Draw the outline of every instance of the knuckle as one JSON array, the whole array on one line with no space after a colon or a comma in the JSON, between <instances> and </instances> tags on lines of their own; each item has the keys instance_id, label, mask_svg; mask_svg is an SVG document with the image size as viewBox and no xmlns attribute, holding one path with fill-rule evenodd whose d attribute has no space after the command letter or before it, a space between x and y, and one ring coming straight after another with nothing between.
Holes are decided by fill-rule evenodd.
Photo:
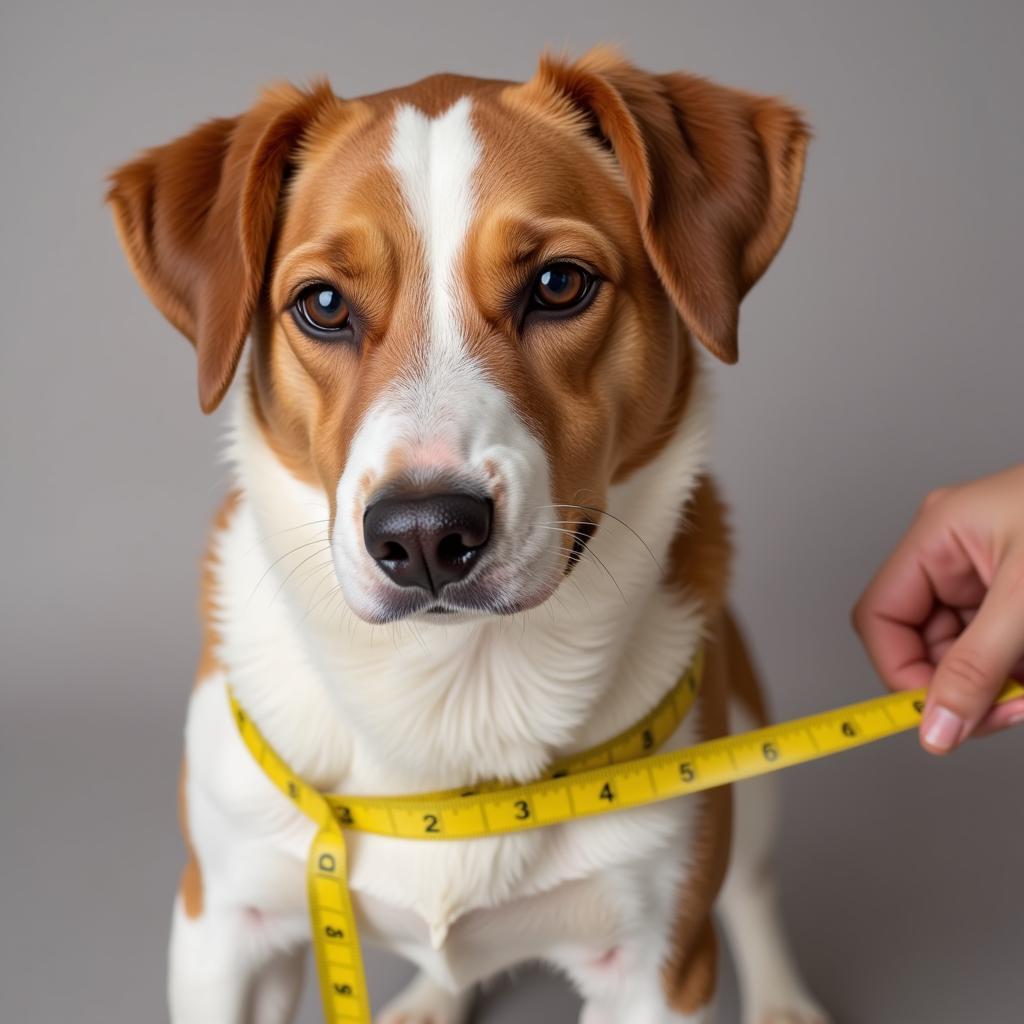
<instances>
[{"instance_id":1,"label":"knuckle","mask_svg":"<svg viewBox=\"0 0 1024 1024\"><path fill-rule=\"evenodd\" d=\"M862 598L853 607L850 612L850 623L854 631L858 636L863 637L865 631L867 615L865 604Z\"/></svg>"},{"instance_id":2,"label":"knuckle","mask_svg":"<svg viewBox=\"0 0 1024 1024\"><path fill-rule=\"evenodd\" d=\"M924 497L919 510L922 515L933 510L937 506L943 503L952 491L951 487L940 487L932 490Z\"/></svg>"},{"instance_id":3,"label":"knuckle","mask_svg":"<svg viewBox=\"0 0 1024 1024\"><path fill-rule=\"evenodd\" d=\"M1024 599L1024 557L1017 560L1014 564L1007 567L1006 572L1006 592L1008 600L1016 605L1019 600Z\"/></svg>"}]
</instances>

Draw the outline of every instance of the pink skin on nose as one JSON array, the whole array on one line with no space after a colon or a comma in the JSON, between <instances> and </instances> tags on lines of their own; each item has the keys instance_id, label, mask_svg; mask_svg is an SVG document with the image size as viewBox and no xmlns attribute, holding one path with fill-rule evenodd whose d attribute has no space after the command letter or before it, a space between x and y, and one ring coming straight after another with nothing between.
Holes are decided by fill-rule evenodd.
<instances>
[{"instance_id":1,"label":"pink skin on nose","mask_svg":"<svg viewBox=\"0 0 1024 1024\"><path fill-rule=\"evenodd\" d=\"M461 467L462 459L455 449L444 440L440 438L434 438L415 444L406 457L406 461L409 468L417 470L445 469L456 470Z\"/></svg>"},{"instance_id":2,"label":"pink skin on nose","mask_svg":"<svg viewBox=\"0 0 1024 1024\"><path fill-rule=\"evenodd\" d=\"M385 480L390 479L401 473L412 471L427 478L441 470L451 470L458 471L464 462L455 449L444 440L439 438L433 438L429 440L414 443L408 448L391 454ZM374 472L364 474L360 481L360 490L363 506L368 502L382 481ZM355 510L357 525L360 521L361 511Z\"/></svg>"},{"instance_id":3,"label":"pink skin on nose","mask_svg":"<svg viewBox=\"0 0 1024 1024\"><path fill-rule=\"evenodd\" d=\"M437 437L414 443L407 449L403 450L397 458L394 452L389 460L390 464L386 479L402 471L413 471L427 478L440 471L446 470L459 471L463 465L462 458L452 445L443 439ZM370 501L380 482L375 473L365 473L360 482L360 492L361 500L352 512L354 526L358 533L362 528L362 517L366 504Z\"/></svg>"}]
</instances>

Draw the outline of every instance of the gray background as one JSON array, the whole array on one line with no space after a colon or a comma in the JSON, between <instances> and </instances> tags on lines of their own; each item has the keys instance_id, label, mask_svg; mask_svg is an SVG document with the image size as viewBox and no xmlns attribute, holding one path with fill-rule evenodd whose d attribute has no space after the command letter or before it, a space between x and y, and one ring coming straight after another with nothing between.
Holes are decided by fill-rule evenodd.
<instances>
[{"instance_id":1,"label":"gray background","mask_svg":"<svg viewBox=\"0 0 1024 1024\"><path fill-rule=\"evenodd\" d=\"M192 352L148 304L121 257L101 198L103 173L144 146L168 140L204 117L241 111L265 81L328 72L339 93L361 94L443 69L511 78L528 77L544 44L577 52L600 40L618 41L637 62L658 70L686 67L743 87L784 94L805 107L816 130L802 207L783 255L745 305L741 365L716 372L719 395L717 465L735 509L740 555L736 595L782 716L873 695L878 686L847 624L848 608L929 487L994 470L1022 457L1022 313L1024 5L1012 2L684 2L324 3L6 3L0 14L0 265L3 572L0 717L0 1020L127 1022L163 1019L164 935L181 855L174 814L180 729L198 644L194 607L198 554L224 475L216 460L221 423L197 411ZM927 758L908 737L786 775L781 868L794 940L811 982L841 1022L1007 1022L1020 1019L1023 999L1020 787L1024 747L1020 733L976 744L944 763ZM571 1021L575 999L554 976L527 972L490 993L478 1021ZM377 1001L405 976L393 961L370 960ZM730 982L722 1019L737 1020ZM318 1019L309 999L302 1020Z\"/></svg>"}]
</instances>

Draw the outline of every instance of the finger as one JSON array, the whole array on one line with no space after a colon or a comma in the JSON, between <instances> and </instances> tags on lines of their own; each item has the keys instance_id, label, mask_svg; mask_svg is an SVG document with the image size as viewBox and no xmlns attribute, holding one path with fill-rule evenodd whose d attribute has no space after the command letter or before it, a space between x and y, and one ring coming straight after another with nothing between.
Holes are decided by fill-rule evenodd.
<instances>
[{"instance_id":1,"label":"finger","mask_svg":"<svg viewBox=\"0 0 1024 1024\"><path fill-rule=\"evenodd\" d=\"M934 603L934 596L926 574L922 572L916 555L914 538L908 535L896 548L874 577L854 610L853 623L878 674L889 687L895 689L915 688L926 685L931 675L926 644L919 628L927 620Z\"/></svg>"},{"instance_id":2,"label":"finger","mask_svg":"<svg viewBox=\"0 0 1024 1024\"><path fill-rule=\"evenodd\" d=\"M964 629L965 624L957 610L952 609L944 605L936 605L932 610L928 618L918 629L927 648L932 649L939 645L951 642L957 638Z\"/></svg>"},{"instance_id":3,"label":"finger","mask_svg":"<svg viewBox=\"0 0 1024 1024\"><path fill-rule=\"evenodd\" d=\"M985 716L974 730L972 734L976 737L988 736L1014 726L1024 723L1024 698L1019 698L993 708Z\"/></svg>"},{"instance_id":4,"label":"finger","mask_svg":"<svg viewBox=\"0 0 1024 1024\"><path fill-rule=\"evenodd\" d=\"M920 630L927 652L927 657L932 666L937 666L950 647L964 629L964 624L957 611L942 605L935 607L931 615Z\"/></svg>"},{"instance_id":5,"label":"finger","mask_svg":"<svg viewBox=\"0 0 1024 1024\"><path fill-rule=\"evenodd\" d=\"M853 620L877 672L890 688L902 689L926 686L933 676L933 664L929 658L928 643L922 632L934 612L936 603L959 607L981 603L986 589L967 553L950 531L942 527L939 520L926 514L920 518L875 576L856 607Z\"/></svg>"},{"instance_id":6,"label":"finger","mask_svg":"<svg viewBox=\"0 0 1024 1024\"><path fill-rule=\"evenodd\" d=\"M975 617L957 640L953 643L936 669L930 685L921 727L921 743L933 753L946 753L967 738L989 711L1004 683L1024 653L1024 559L1018 558L1001 565L990 591Z\"/></svg>"}]
</instances>

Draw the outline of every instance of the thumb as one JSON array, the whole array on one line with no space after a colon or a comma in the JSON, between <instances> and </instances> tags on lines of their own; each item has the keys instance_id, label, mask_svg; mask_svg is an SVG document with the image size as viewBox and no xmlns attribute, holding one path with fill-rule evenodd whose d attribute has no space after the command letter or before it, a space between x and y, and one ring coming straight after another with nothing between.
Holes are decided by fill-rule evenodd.
<instances>
[{"instance_id":1,"label":"thumb","mask_svg":"<svg viewBox=\"0 0 1024 1024\"><path fill-rule=\"evenodd\" d=\"M934 753L948 753L967 738L990 709L1011 671L1024 653L1024 558L1000 569L976 616L942 658L930 683L920 734L923 747Z\"/></svg>"}]
</instances>

